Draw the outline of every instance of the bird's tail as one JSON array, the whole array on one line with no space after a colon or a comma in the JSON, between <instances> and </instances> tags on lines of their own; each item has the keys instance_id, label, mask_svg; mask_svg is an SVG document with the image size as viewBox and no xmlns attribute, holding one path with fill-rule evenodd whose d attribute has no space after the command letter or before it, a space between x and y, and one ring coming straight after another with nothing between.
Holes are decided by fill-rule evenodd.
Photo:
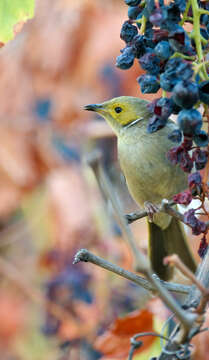
<instances>
[{"instance_id":1,"label":"bird's tail","mask_svg":"<svg viewBox=\"0 0 209 360\"><path fill-rule=\"evenodd\" d=\"M172 219L169 226L164 230L163 230L158 226L156 224L148 222L149 238L149 254L151 262L152 267L155 273L163 280L167 280L171 279L173 274L173 270L171 267L163 265L163 258L174 253L178 255L182 261L191 271L195 272L196 268L196 264L188 245L187 242L183 227L177 219L173 218Z\"/></svg>"}]
</instances>

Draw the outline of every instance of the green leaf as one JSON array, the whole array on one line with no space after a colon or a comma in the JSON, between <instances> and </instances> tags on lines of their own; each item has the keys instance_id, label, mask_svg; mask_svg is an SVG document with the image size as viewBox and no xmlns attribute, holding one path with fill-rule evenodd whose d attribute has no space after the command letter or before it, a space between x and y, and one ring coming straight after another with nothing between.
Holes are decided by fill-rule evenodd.
<instances>
[{"instance_id":1,"label":"green leaf","mask_svg":"<svg viewBox=\"0 0 209 360\"><path fill-rule=\"evenodd\" d=\"M0 0L0 42L4 44L10 40L12 40L17 32L20 25L24 23L29 19L31 19L34 15L35 0Z\"/></svg>"}]
</instances>

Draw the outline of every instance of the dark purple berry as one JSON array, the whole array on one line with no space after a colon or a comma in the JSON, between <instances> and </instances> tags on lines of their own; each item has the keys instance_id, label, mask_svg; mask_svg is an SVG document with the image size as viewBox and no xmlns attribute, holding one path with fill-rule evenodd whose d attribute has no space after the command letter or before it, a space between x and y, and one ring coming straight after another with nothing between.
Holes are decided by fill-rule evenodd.
<instances>
[{"instance_id":1,"label":"dark purple berry","mask_svg":"<svg viewBox=\"0 0 209 360\"><path fill-rule=\"evenodd\" d=\"M132 43L132 49L135 57L139 59L141 57L146 53L146 49L145 40L143 35L137 35L133 38Z\"/></svg>"},{"instance_id":2,"label":"dark purple berry","mask_svg":"<svg viewBox=\"0 0 209 360\"><path fill-rule=\"evenodd\" d=\"M137 27L129 23L129 21L125 21L122 26L122 28L120 34L120 38L123 40L127 43L131 42L132 40L138 33Z\"/></svg>"},{"instance_id":3,"label":"dark purple berry","mask_svg":"<svg viewBox=\"0 0 209 360\"><path fill-rule=\"evenodd\" d=\"M163 12L160 8L156 8L150 16L149 19L152 24L157 27L160 27L164 19Z\"/></svg>"},{"instance_id":4,"label":"dark purple berry","mask_svg":"<svg viewBox=\"0 0 209 360\"><path fill-rule=\"evenodd\" d=\"M116 59L116 66L121 69L124 70L128 69L132 66L134 62L134 58L135 58L131 47L126 47L128 48L125 48L121 55L119 55Z\"/></svg>"},{"instance_id":5,"label":"dark purple berry","mask_svg":"<svg viewBox=\"0 0 209 360\"><path fill-rule=\"evenodd\" d=\"M177 165L180 161L182 153L185 150L180 146L176 147L174 147L169 150L167 154L167 157L169 160L173 165Z\"/></svg>"},{"instance_id":6,"label":"dark purple berry","mask_svg":"<svg viewBox=\"0 0 209 360\"><path fill-rule=\"evenodd\" d=\"M156 115L163 118L164 119L166 119L171 115L173 106L173 101L169 98L164 97L156 99L148 104L148 107L152 113L153 112Z\"/></svg>"},{"instance_id":7,"label":"dark purple berry","mask_svg":"<svg viewBox=\"0 0 209 360\"><path fill-rule=\"evenodd\" d=\"M188 152L187 151L183 151L180 155L180 165L181 169L185 172L186 172L190 173L193 167L193 162Z\"/></svg>"},{"instance_id":8,"label":"dark purple berry","mask_svg":"<svg viewBox=\"0 0 209 360\"><path fill-rule=\"evenodd\" d=\"M164 60L168 59L171 55L172 52L168 41L163 41L165 40L161 41L155 46L154 51L156 55L160 58Z\"/></svg>"},{"instance_id":9,"label":"dark purple berry","mask_svg":"<svg viewBox=\"0 0 209 360\"><path fill-rule=\"evenodd\" d=\"M179 127L185 135L193 135L199 133L202 126L202 117L199 111L195 109L191 109L187 110L182 110L179 114L177 120Z\"/></svg>"},{"instance_id":10,"label":"dark purple berry","mask_svg":"<svg viewBox=\"0 0 209 360\"><path fill-rule=\"evenodd\" d=\"M205 166L208 160L208 152L200 149L198 148L194 150L192 156L193 161L194 159L196 170L202 170Z\"/></svg>"},{"instance_id":11,"label":"dark purple berry","mask_svg":"<svg viewBox=\"0 0 209 360\"><path fill-rule=\"evenodd\" d=\"M162 117L159 117L155 115L153 115L149 120L147 128L147 132L149 133L153 133L159 130L165 126L166 122L166 120L161 118Z\"/></svg>"},{"instance_id":12,"label":"dark purple berry","mask_svg":"<svg viewBox=\"0 0 209 360\"><path fill-rule=\"evenodd\" d=\"M172 97L174 101L177 105L182 107L188 109L192 108L196 103L198 101L199 95L198 86L195 82L185 81L187 80L183 81L179 81L175 86L173 90L173 95Z\"/></svg>"},{"instance_id":13,"label":"dark purple berry","mask_svg":"<svg viewBox=\"0 0 209 360\"><path fill-rule=\"evenodd\" d=\"M193 173L188 176L188 183L190 190L194 190L193 189L198 187L201 186L202 180L202 178L199 172L198 171L194 173Z\"/></svg>"},{"instance_id":14,"label":"dark purple berry","mask_svg":"<svg viewBox=\"0 0 209 360\"><path fill-rule=\"evenodd\" d=\"M173 58L169 60L168 61L165 67L165 71L160 76L160 84L163 89L167 91L172 91L177 82L183 80L188 80L192 77L193 73L193 71L191 65L185 61L179 58Z\"/></svg>"},{"instance_id":15,"label":"dark purple berry","mask_svg":"<svg viewBox=\"0 0 209 360\"><path fill-rule=\"evenodd\" d=\"M189 205L191 203L192 199L192 194L190 190L187 190L185 191L173 196L173 201L177 203L178 204Z\"/></svg>"},{"instance_id":16,"label":"dark purple berry","mask_svg":"<svg viewBox=\"0 0 209 360\"><path fill-rule=\"evenodd\" d=\"M155 29L153 35L153 41L157 43L160 41L165 40L169 39L168 38L168 34L169 34L168 30L164 29Z\"/></svg>"},{"instance_id":17,"label":"dark purple berry","mask_svg":"<svg viewBox=\"0 0 209 360\"><path fill-rule=\"evenodd\" d=\"M136 6L130 6L128 9L128 15L129 19L134 20L136 19L138 15L142 12L142 9L140 7Z\"/></svg>"},{"instance_id":18,"label":"dark purple berry","mask_svg":"<svg viewBox=\"0 0 209 360\"><path fill-rule=\"evenodd\" d=\"M207 228L205 223L201 221L196 217L195 216L195 210L193 209L191 209L184 213L184 222L190 226L191 226L192 230L192 232L194 235L198 235L205 232Z\"/></svg>"},{"instance_id":19,"label":"dark purple berry","mask_svg":"<svg viewBox=\"0 0 209 360\"><path fill-rule=\"evenodd\" d=\"M153 75L157 75L159 73L160 69L159 64L160 64L160 60L153 52L149 52L147 53L139 59L139 63L143 69L147 71L151 74Z\"/></svg>"},{"instance_id":20,"label":"dark purple berry","mask_svg":"<svg viewBox=\"0 0 209 360\"><path fill-rule=\"evenodd\" d=\"M195 134L193 138L196 145L202 147L204 147L208 145L209 139L208 140L208 135L205 131L201 130L196 134Z\"/></svg>"},{"instance_id":21,"label":"dark purple berry","mask_svg":"<svg viewBox=\"0 0 209 360\"><path fill-rule=\"evenodd\" d=\"M159 90L160 86L158 81L157 80L156 76L147 74L148 75L143 75L138 78L137 79L138 83L140 84L141 92L145 94L146 93L155 93Z\"/></svg>"}]
</instances>

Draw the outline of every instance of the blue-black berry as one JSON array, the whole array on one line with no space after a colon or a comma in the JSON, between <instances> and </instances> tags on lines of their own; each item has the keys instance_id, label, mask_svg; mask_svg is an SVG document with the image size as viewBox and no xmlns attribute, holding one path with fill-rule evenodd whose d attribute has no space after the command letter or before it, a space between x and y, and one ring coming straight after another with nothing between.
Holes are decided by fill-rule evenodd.
<instances>
[{"instance_id":1,"label":"blue-black berry","mask_svg":"<svg viewBox=\"0 0 209 360\"><path fill-rule=\"evenodd\" d=\"M131 24L127 21L125 21L122 26L120 34L120 38L126 42L127 43L131 42L132 40L138 33L137 27Z\"/></svg>"},{"instance_id":2,"label":"blue-black berry","mask_svg":"<svg viewBox=\"0 0 209 360\"><path fill-rule=\"evenodd\" d=\"M128 47L124 49L121 55L119 55L116 59L116 66L121 69L124 70L128 69L133 65L135 56L134 55L131 47Z\"/></svg>"},{"instance_id":3,"label":"blue-black berry","mask_svg":"<svg viewBox=\"0 0 209 360\"><path fill-rule=\"evenodd\" d=\"M147 74L148 75L143 75L138 78L137 79L138 83L140 84L141 92L145 94L146 93L155 93L159 90L160 86L156 76Z\"/></svg>"},{"instance_id":4,"label":"blue-black berry","mask_svg":"<svg viewBox=\"0 0 209 360\"><path fill-rule=\"evenodd\" d=\"M185 81L179 81L175 86L173 90L173 95L172 97L175 103L179 106L187 109L192 108L194 104L195 105L199 98L199 91L198 86L195 82Z\"/></svg>"}]
</instances>

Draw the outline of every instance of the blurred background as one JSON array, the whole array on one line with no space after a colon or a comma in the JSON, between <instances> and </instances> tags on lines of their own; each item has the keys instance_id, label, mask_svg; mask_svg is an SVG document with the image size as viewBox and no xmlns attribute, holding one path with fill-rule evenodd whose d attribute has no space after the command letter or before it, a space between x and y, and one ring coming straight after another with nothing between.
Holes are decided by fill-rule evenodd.
<instances>
[{"instance_id":1,"label":"blurred background","mask_svg":"<svg viewBox=\"0 0 209 360\"><path fill-rule=\"evenodd\" d=\"M149 297L145 291L127 281L90 264L72 265L74 255L81 248L87 248L97 254L127 269L132 269L132 257L127 246L122 238L120 228L114 220L108 201L104 202L92 172L85 162L86 156L96 148L102 152L102 162L125 212L134 210L135 206L127 192L124 179L117 164L116 141L111 131L103 120L82 110L85 104L100 102L115 96L125 95L142 96L136 81L141 71L138 64L125 73L115 67L115 59L123 45L119 35L121 26L127 15L127 8L122 0L43 0L36 0L35 18L28 22L16 37L0 50L0 277L0 360L114 360L127 358L129 347L129 337L142 328L133 322ZM150 324L146 330L153 329L156 318L162 322L168 317L168 312L158 300L152 300L143 319ZM146 252L146 225L144 221L133 223L132 228L139 244ZM127 330L127 324L117 324L114 335L108 330L117 317L126 316L132 311L131 330ZM153 339L147 346L155 346L160 349L158 341L153 344Z\"/></svg>"}]
</instances>

